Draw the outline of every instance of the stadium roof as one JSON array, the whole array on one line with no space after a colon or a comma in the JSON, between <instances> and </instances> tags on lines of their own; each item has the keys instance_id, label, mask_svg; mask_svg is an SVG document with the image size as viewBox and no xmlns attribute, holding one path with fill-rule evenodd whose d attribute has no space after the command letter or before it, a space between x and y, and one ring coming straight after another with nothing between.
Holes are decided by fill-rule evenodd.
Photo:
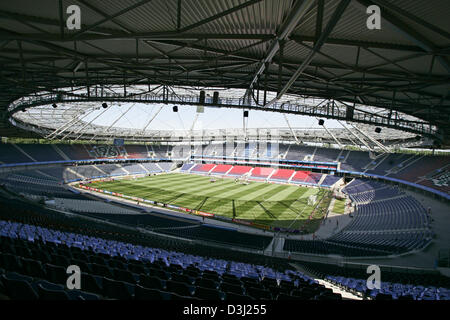
<instances>
[{"instance_id":1,"label":"stadium roof","mask_svg":"<svg viewBox=\"0 0 450 320\"><path fill-rule=\"evenodd\" d=\"M220 87L245 89L260 107L269 108L273 100L263 100L263 89L278 93L278 99L284 93L307 97L317 97L332 100L351 107L356 104L380 107L388 111L383 116L391 126L403 117L396 110L421 119L440 128L438 134L446 144L450 146L450 60L450 2L445 0L426 1L396 0L342 0L338 1L314 0L227 0L220 1L198 0L39 0L18 0L0 2L0 108L4 111L0 120L0 136L31 136L33 134L11 126L7 111L11 103L21 97L37 92L58 92L58 88L87 87L89 94L101 86L105 89L126 93L127 87L134 85L149 85L149 91L156 86ZM70 30L66 26L67 8L75 3L81 10L81 30ZM381 30L369 30L365 24L370 15L365 11L373 3L381 8Z\"/></svg>"}]
</instances>

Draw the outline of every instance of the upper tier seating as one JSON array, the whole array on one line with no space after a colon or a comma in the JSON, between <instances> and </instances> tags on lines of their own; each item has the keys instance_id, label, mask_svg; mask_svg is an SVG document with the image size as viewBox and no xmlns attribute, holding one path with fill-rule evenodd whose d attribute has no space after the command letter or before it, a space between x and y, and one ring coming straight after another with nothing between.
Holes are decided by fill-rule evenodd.
<instances>
[{"instance_id":1,"label":"upper tier seating","mask_svg":"<svg viewBox=\"0 0 450 320\"><path fill-rule=\"evenodd\" d=\"M150 158L148 155L146 146L140 145L126 145L125 148L127 152L128 158L134 159L135 157L136 159L143 158Z\"/></svg>"},{"instance_id":2,"label":"upper tier seating","mask_svg":"<svg viewBox=\"0 0 450 320\"><path fill-rule=\"evenodd\" d=\"M317 147L307 146L303 146L291 145L288 152L286 159L299 160L304 160L305 156L309 155L311 156L313 155L316 148Z\"/></svg>"},{"instance_id":3,"label":"upper tier seating","mask_svg":"<svg viewBox=\"0 0 450 320\"><path fill-rule=\"evenodd\" d=\"M42 145L26 144L17 144L16 146L20 148L22 150L27 154L38 162L51 161L57 161L64 160L56 151L53 147L52 145L46 145L40 144Z\"/></svg>"},{"instance_id":4,"label":"upper tier seating","mask_svg":"<svg viewBox=\"0 0 450 320\"><path fill-rule=\"evenodd\" d=\"M5 163L22 163L33 162L33 160L26 155L19 151L14 145L10 144L0 144L0 162Z\"/></svg>"},{"instance_id":5,"label":"upper tier seating","mask_svg":"<svg viewBox=\"0 0 450 320\"><path fill-rule=\"evenodd\" d=\"M74 160L83 160L92 159L92 157L88 152L85 145L56 145L69 159Z\"/></svg>"},{"instance_id":6,"label":"upper tier seating","mask_svg":"<svg viewBox=\"0 0 450 320\"><path fill-rule=\"evenodd\" d=\"M438 169L450 164L450 157L446 156L425 156L420 158L406 168L400 171L396 174L390 175L399 179L406 180L412 182L416 182L422 177L433 172Z\"/></svg>"},{"instance_id":7,"label":"upper tier seating","mask_svg":"<svg viewBox=\"0 0 450 320\"><path fill-rule=\"evenodd\" d=\"M323 162L333 162L337 161L337 158L341 150L337 149L317 148L314 157L314 161Z\"/></svg>"},{"instance_id":8,"label":"upper tier seating","mask_svg":"<svg viewBox=\"0 0 450 320\"><path fill-rule=\"evenodd\" d=\"M342 155L342 156L346 157L345 162L342 163L341 168L341 169L346 170L353 171L357 171L361 172L363 167L364 167L370 163L371 161L370 157L368 152L358 151L344 151ZM343 159L338 160L341 161L345 159ZM347 158L347 156L348 152L349 154Z\"/></svg>"}]
</instances>

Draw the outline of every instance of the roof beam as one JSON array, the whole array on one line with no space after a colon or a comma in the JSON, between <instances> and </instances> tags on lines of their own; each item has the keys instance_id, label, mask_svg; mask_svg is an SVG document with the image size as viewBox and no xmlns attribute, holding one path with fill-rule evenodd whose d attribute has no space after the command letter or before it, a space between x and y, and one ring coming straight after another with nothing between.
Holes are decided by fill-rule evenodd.
<instances>
[{"instance_id":1,"label":"roof beam","mask_svg":"<svg viewBox=\"0 0 450 320\"><path fill-rule=\"evenodd\" d=\"M107 15L104 19L100 20L93 24L72 35L70 38L74 40L80 35L94 28L119 16L129 12L152 1L153 0L142 0L135 4L127 7L112 15L111 16Z\"/></svg>"},{"instance_id":2,"label":"roof beam","mask_svg":"<svg viewBox=\"0 0 450 320\"><path fill-rule=\"evenodd\" d=\"M339 4L334 12L327 25L312 49L306 58L290 79L273 100L269 102L266 106L273 104L274 102L278 100L283 96L311 62L314 56L320 49L347 7L351 0L341 0Z\"/></svg>"},{"instance_id":3,"label":"roof beam","mask_svg":"<svg viewBox=\"0 0 450 320\"><path fill-rule=\"evenodd\" d=\"M450 40L450 33L432 24L417 16L410 13L391 2L392 3L390 3L385 0L372 0L372 2L382 7L386 7L391 9L396 13L401 15L409 19L438 34L443 37L448 38L446 39Z\"/></svg>"},{"instance_id":4,"label":"roof beam","mask_svg":"<svg viewBox=\"0 0 450 320\"><path fill-rule=\"evenodd\" d=\"M278 51L280 47L280 42L286 40L294 29L298 23L308 11L311 7L315 0L306 0L302 1L298 0L295 5L291 12L291 13L283 25L278 32L276 38L272 42L268 51L268 52L263 60L260 63L255 74L253 76L249 86L248 92L252 89L254 85L257 81L259 77L264 71L267 63L271 63L273 58Z\"/></svg>"},{"instance_id":5,"label":"roof beam","mask_svg":"<svg viewBox=\"0 0 450 320\"><path fill-rule=\"evenodd\" d=\"M223 17L237 11L249 6L253 5L262 1L263 0L251 0L246 2L226 10L202 20L192 24L180 29L179 32L185 32L189 30L193 29L208 23Z\"/></svg>"},{"instance_id":6,"label":"roof beam","mask_svg":"<svg viewBox=\"0 0 450 320\"><path fill-rule=\"evenodd\" d=\"M405 36L409 39L427 52L433 53L436 49L436 46L429 40L424 36L399 19L388 11L390 8L385 6L381 6L385 9L382 14L382 19L386 22L396 31ZM441 65L450 73L450 64L445 57L437 56L437 58ZM356 0L356 3L359 3L364 9L372 4L372 1L364 0Z\"/></svg>"}]
</instances>

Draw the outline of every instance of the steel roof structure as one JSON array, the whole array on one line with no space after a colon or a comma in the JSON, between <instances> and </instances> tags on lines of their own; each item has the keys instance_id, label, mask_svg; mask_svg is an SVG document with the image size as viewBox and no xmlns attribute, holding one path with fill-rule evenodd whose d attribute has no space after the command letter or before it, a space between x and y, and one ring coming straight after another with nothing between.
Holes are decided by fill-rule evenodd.
<instances>
[{"instance_id":1,"label":"steel roof structure","mask_svg":"<svg viewBox=\"0 0 450 320\"><path fill-rule=\"evenodd\" d=\"M279 102L286 94L320 98L346 106L344 118L351 121L359 104L384 109L381 119L374 112L372 124L394 128L403 121L410 121L402 115L412 116L437 129L432 131L411 131L431 137L450 145L450 14L450 2L445 0L425 1L395 0L218 0L18 0L0 2L0 136L35 136L32 132L11 125L11 104L22 97L45 91L61 101L61 88L74 88L73 97L90 101L100 101L104 98L97 93L112 91L117 99L130 97L129 87L140 85L148 86L149 93L156 87L164 87L168 93L171 87L211 88L218 87L245 89L248 106L271 109L282 106ZM369 30L366 24L368 17L367 8L375 3L381 10L381 29ZM69 30L66 25L69 5L79 5L81 25L80 30ZM269 100L264 91L276 92L276 96ZM84 88L84 95L78 94L80 88ZM323 117L335 117L328 112ZM64 93L71 96L70 90Z\"/></svg>"}]
</instances>

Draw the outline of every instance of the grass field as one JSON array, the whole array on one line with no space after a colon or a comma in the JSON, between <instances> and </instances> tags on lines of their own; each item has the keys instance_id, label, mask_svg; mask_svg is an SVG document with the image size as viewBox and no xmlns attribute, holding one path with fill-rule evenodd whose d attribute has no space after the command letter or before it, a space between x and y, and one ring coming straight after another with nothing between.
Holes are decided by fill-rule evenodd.
<instances>
[{"instance_id":1,"label":"grass field","mask_svg":"<svg viewBox=\"0 0 450 320\"><path fill-rule=\"evenodd\" d=\"M336 213L344 214L345 210L345 200L340 200L336 199L334 205L333 212Z\"/></svg>"},{"instance_id":2,"label":"grass field","mask_svg":"<svg viewBox=\"0 0 450 320\"><path fill-rule=\"evenodd\" d=\"M314 232L321 218L328 207L330 199L329 191L322 189L309 188L290 185L272 184L260 182L251 182L247 185L236 183L234 179L224 178L217 178L217 182L210 182L210 177L190 174L173 173L152 176L135 179L91 183L92 187L159 202L202 211L224 216L277 227L296 229L305 228L305 231ZM308 197L315 194L317 198L316 205L308 205ZM314 212L313 219L308 219L319 202L321 207Z\"/></svg>"}]
</instances>

